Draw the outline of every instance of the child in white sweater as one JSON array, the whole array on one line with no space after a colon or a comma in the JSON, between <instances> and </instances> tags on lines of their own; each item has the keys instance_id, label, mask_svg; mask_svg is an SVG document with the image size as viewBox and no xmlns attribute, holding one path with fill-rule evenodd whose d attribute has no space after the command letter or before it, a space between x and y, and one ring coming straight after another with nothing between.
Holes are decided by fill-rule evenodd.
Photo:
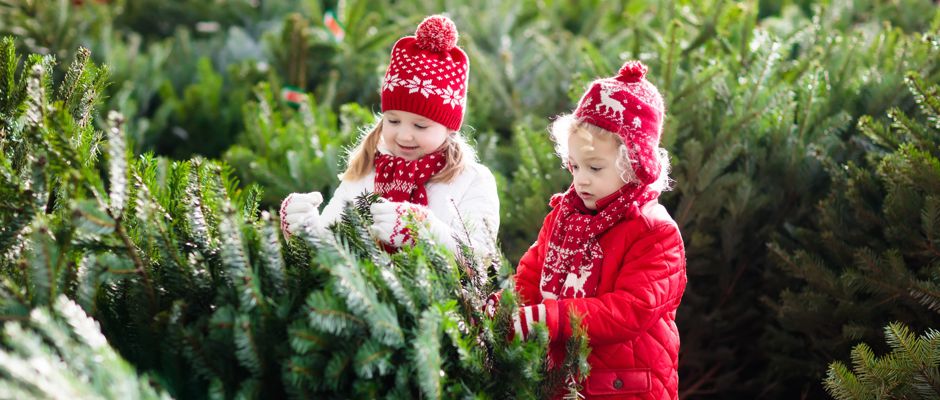
<instances>
[{"instance_id":1,"label":"child in white sweater","mask_svg":"<svg viewBox=\"0 0 940 400\"><path fill-rule=\"evenodd\" d=\"M290 194L281 205L281 224L286 236L303 228L319 232L339 219L346 204L365 192L379 192L385 201L374 204L371 211L375 220L370 230L375 237L390 247L400 247L413 241L413 233L406 228L405 216L411 214L426 227L432 239L457 252L457 238L471 246L478 255L495 253L495 237L499 224L499 201L494 177L488 168L477 162L475 152L459 133L465 110L469 64L466 54L456 45L457 31L452 21L442 16L430 16L420 24L414 36L403 37L394 45L381 93L382 118L350 154L347 170L341 175L341 183L321 214L318 209L323 197L319 192Z\"/></svg>"}]
</instances>

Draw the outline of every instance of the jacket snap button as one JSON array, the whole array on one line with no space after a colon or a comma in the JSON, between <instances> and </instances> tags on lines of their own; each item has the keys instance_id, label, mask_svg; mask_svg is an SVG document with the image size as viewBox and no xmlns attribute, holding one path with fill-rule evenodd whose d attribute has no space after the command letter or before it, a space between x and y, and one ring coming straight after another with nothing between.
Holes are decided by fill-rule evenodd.
<instances>
[{"instance_id":1,"label":"jacket snap button","mask_svg":"<svg viewBox=\"0 0 940 400\"><path fill-rule=\"evenodd\" d=\"M613 387L618 390L622 388L623 384L622 380L620 378L616 378L613 383Z\"/></svg>"}]
</instances>

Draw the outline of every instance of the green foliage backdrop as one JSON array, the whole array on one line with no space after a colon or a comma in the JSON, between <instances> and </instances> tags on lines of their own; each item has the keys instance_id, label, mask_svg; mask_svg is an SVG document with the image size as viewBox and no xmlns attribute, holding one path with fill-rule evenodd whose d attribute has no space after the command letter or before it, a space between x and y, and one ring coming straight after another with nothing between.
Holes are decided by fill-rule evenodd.
<instances>
[{"instance_id":1,"label":"green foliage backdrop","mask_svg":"<svg viewBox=\"0 0 940 400\"><path fill-rule=\"evenodd\" d=\"M497 286L537 235L550 196L569 184L546 131L552 117L570 110L591 78L612 74L625 59L640 59L650 67L649 79L663 91L668 110L662 144L671 154L673 186L661 199L679 224L687 247L689 285L678 316L682 342L680 391L684 398L866 398L879 388L886 397L936 396L936 363L922 365L928 387L889 383L921 358L936 353L938 258L936 239L940 57L940 13L934 2L763 0L578 1L414 0L402 1L232 0L221 7L198 1L0 1L0 32L13 38L4 44L0 103L3 184L0 193L3 316L24 317L65 293L100 323L109 345L173 397L270 393L300 395L326 390L367 396L377 382L446 397L459 397L450 375L438 387L427 372L394 379L391 366L436 366L433 357L420 360L382 333L360 347L377 355L374 359L332 342L359 329L309 316L299 318L329 333L326 346L287 336L312 328L291 325L298 313L351 306L336 276L316 267L326 260L314 244L283 244L267 214L289 192L319 190L330 196L346 150L376 118L379 84L392 43L430 13L445 12L455 20L472 63L465 134L474 142L482 162L494 170L500 190L502 223L499 236L506 258L487 268ZM332 254L356 254L357 272L379 288L375 300L395 305L406 338L419 326L436 326L449 337L440 344L442 360L475 360L474 346L452 330L453 303L409 307L379 273L389 264L368 250L339 247ZM297 372L309 367L332 371L348 359L355 370L327 390ZM448 263L407 258L394 261L392 271L413 274L422 262L444 268ZM340 42L322 26L324 12L333 11L346 31ZM291 108L279 95L287 84L308 93L304 104ZM537 360L535 347L524 345L512 361ZM183 351L162 357L150 352L170 342ZM468 284L445 274L437 281L443 289ZM495 393L467 377L465 390ZM904 353L903 344L916 342L923 350ZM517 373L540 375L537 364Z\"/></svg>"}]
</instances>

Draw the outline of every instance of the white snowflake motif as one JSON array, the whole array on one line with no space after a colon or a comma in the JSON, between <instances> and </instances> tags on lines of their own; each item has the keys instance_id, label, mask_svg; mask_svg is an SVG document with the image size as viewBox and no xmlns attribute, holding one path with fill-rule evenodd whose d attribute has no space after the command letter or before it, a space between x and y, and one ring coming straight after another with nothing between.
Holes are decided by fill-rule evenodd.
<instances>
[{"instance_id":1,"label":"white snowflake motif","mask_svg":"<svg viewBox=\"0 0 940 400\"><path fill-rule=\"evenodd\" d=\"M415 76L410 80L406 80L403 87L409 88L409 93L420 92L423 96L427 98L431 94L435 93L436 89L433 85L431 79L425 80L422 81L419 77Z\"/></svg>"},{"instance_id":2,"label":"white snowflake motif","mask_svg":"<svg viewBox=\"0 0 940 400\"><path fill-rule=\"evenodd\" d=\"M443 99L443 103L446 105L451 105L452 109L458 106L462 106L463 102L463 98L458 91L451 89L449 85L443 89L439 89L439 93Z\"/></svg>"},{"instance_id":3,"label":"white snowflake motif","mask_svg":"<svg viewBox=\"0 0 940 400\"><path fill-rule=\"evenodd\" d=\"M638 129L641 128L642 124L642 122L639 117L634 117L632 122L633 126L634 129Z\"/></svg>"},{"instance_id":4,"label":"white snowflake motif","mask_svg":"<svg viewBox=\"0 0 940 400\"><path fill-rule=\"evenodd\" d=\"M393 74L395 75L387 76L383 85L383 91L387 90L389 91L393 91L395 87L402 85L402 80L398 76L398 74Z\"/></svg>"},{"instance_id":5,"label":"white snowflake motif","mask_svg":"<svg viewBox=\"0 0 940 400\"><path fill-rule=\"evenodd\" d=\"M593 99L591 97L587 97L587 96L582 100L584 100L580 108L588 108L593 103Z\"/></svg>"}]
</instances>

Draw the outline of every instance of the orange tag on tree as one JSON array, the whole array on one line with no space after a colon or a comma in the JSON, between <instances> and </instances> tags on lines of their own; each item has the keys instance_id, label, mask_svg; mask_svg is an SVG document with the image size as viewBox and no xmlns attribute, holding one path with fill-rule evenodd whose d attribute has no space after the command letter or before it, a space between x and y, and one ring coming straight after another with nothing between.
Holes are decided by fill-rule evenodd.
<instances>
[{"instance_id":1,"label":"orange tag on tree","mask_svg":"<svg viewBox=\"0 0 940 400\"><path fill-rule=\"evenodd\" d=\"M343 26L336 17L336 16L333 10L327 10L324 15L323 23L325 27L328 32L337 42L342 41L345 36L345 30Z\"/></svg>"},{"instance_id":2,"label":"orange tag on tree","mask_svg":"<svg viewBox=\"0 0 940 400\"><path fill-rule=\"evenodd\" d=\"M306 96L302 89L296 87L287 85L282 88L281 93L281 97L286 103L292 107L297 108L301 103L305 101Z\"/></svg>"}]
</instances>

